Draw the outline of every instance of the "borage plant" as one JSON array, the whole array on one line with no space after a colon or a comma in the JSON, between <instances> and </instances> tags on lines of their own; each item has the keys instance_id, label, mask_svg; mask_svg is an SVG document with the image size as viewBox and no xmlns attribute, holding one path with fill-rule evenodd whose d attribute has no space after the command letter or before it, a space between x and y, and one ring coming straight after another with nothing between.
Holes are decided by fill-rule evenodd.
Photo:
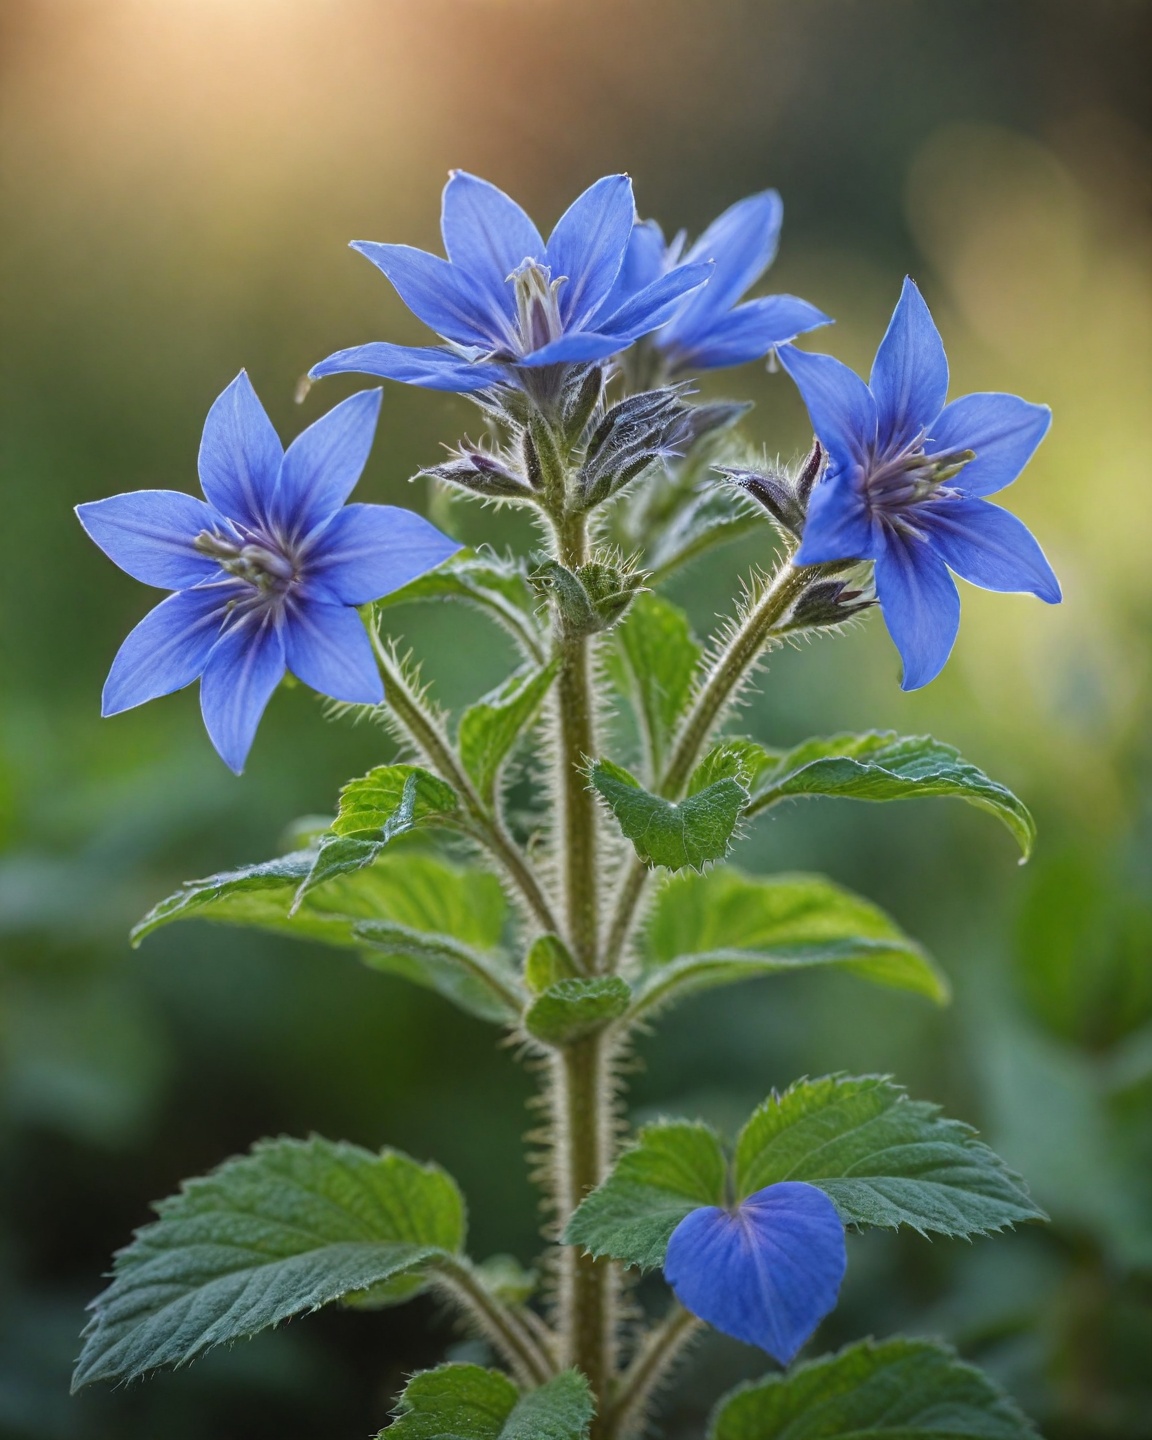
<instances>
[{"instance_id":1,"label":"borage plant","mask_svg":"<svg viewBox=\"0 0 1152 1440\"><path fill-rule=\"evenodd\" d=\"M115 562L146 583L173 591L124 642L104 694L109 714L201 679L207 731L227 764L241 769L263 709L287 668L313 688L387 721L405 754L345 786L334 822L287 855L187 884L143 919L134 937L190 917L325 941L425 986L503 1030L544 1079L535 1173L547 1208L546 1251L536 1271L467 1255L464 1199L437 1165L318 1138L267 1140L182 1189L117 1257L113 1281L94 1304L75 1383L136 1377L329 1303L385 1307L428 1289L452 1301L503 1369L451 1363L410 1378L388 1431L399 1440L639 1436L671 1371L705 1323L764 1350L780 1367L718 1404L711 1440L883 1435L1010 1438L1031 1432L1010 1400L942 1344L872 1339L794 1367L791 1363L836 1301L845 1268L845 1228L910 1226L923 1234L970 1237L1042 1217L1019 1179L969 1130L885 1077L833 1074L769 1095L734 1138L693 1120L666 1118L624 1141L622 1069L633 1035L673 1004L709 987L821 966L943 1002L948 986L923 949L876 906L815 875L750 876L724 863L737 830L789 797L826 795L876 801L950 794L999 816L1028 852L1033 821L1016 797L934 738L844 733L773 751L723 728L763 656L787 636L834 629L876 603L902 656L906 689L927 683L946 662L960 617L954 574L986 588L1060 598L1056 580L1028 531L985 497L1013 482L1045 433L1049 412L1006 394L946 400L947 366L939 335L915 286L907 281L867 384L838 362L790 343L828 318L794 296L743 298L772 260L782 212L773 191L734 205L690 249L636 218L627 178L601 179L573 204L545 243L524 211L491 184L456 173L444 193L445 259L400 245L359 245L444 343L415 349L379 342L335 354L312 373L361 372L472 395L487 433L425 472L465 495L530 511L542 548L526 559L465 551L407 510L346 503L371 445L379 394L354 395L283 449L245 376L230 385L208 415L199 465L205 500L165 491L122 496L81 507L81 522ZM519 668L450 724L387 634L391 605L419 600L462 602L481 610L515 642ZM733 436L743 405L694 403L690 373L773 354L801 389L816 436L810 455L791 471L740 466ZM702 646L659 585L704 550L760 529L765 558L723 629ZM509 758L535 750L541 780L530 811L505 805ZM662 1315L643 1317L628 1289L637 1272L662 1268L672 1293Z\"/></svg>"}]
</instances>

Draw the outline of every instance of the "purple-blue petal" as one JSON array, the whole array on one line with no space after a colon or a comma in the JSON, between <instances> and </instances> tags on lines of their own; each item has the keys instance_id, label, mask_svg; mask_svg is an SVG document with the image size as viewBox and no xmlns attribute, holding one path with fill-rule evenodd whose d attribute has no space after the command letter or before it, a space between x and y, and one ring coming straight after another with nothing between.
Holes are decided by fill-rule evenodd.
<instances>
[{"instance_id":1,"label":"purple-blue petal","mask_svg":"<svg viewBox=\"0 0 1152 1440\"><path fill-rule=\"evenodd\" d=\"M561 217L548 240L547 259L553 280L568 277L559 292L560 315L565 328L579 328L603 302L617 278L636 216L631 181L626 174L603 177L581 194Z\"/></svg>"},{"instance_id":2,"label":"purple-blue petal","mask_svg":"<svg viewBox=\"0 0 1152 1440\"><path fill-rule=\"evenodd\" d=\"M367 632L356 610L347 605L307 602L288 607L284 624L284 647L288 669L302 681L322 694L344 702L362 704L381 704L384 697L383 686Z\"/></svg>"},{"instance_id":3,"label":"purple-blue petal","mask_svg":"<svg viewBox=\"0 0 1152 1440\"><path fill-rule=\"evenodd\" d=\"M459 393L473 393L498 383L506 377L497 365L470 362L444 347L411 347L382 342L373 342L335 352L309 370L309 378L318 379L341 373L366 374L431 389Z\"/></svg>"},{"instance_id":4,"label":"purple-blue petal","mask_svg":"<svg viewBox=\"0 0 1152 1440\"><path fill-rule=\"evenodd\" d=\"M658 279L669 267L668 249L662 229L656 220L636 221L632 229L619 272L611 290L602 305L603 314L612 314L634 295Z\"/></svg>"},{"instance_id":5,"label":"purple-blue petal","mask_svg":"<svg viewBox=\"0 0 1152 1440\"><path fill-rule=\"evenodd\" d=\"M716 272L708 287L687 304L672 327L676 335L687 335L708 316L714 317L731 308L760 277L774 259L778 245L783 212L782 202L776 190L768 190L745 198L725 210L703 233L685 256L686 262L715 260Z\"/></svg>"},{"instance_id":6,"label":"purple-blue petal","mask_svg":"<svg viewBox=\"0 0 1152 1440\"><path fill-rule=\"evenodd\" d=\"M674 327L675 337L670 339L667 330L657 337L659 344L673 353L677 365L684 369L707 369L736 365L763 358L774 348L822 325L833 323L830 317L805 300L789 295L773 295L748 301L716 317L705 317L688 331L678 319Z\"/></svg>"},{"instance_id":7,"label":"purple-blue petal","mask_svg":"<svg viewBox=\"0 0 1152 1440\"><path fill-rule=\"evenodd\" d=\"M513 319L515 315L515 294L508 277L525 258L543 260L546 248L533 222L515 201L490 182L463 171L453 171L443 193L441 229L447 254L452 263L468 274L485 291L490 307Z\"/></svg>"},{"instance_id":8,"label":"purple-blue petal","mask_svg":"<svg viewBox=\"0 0 1152 1440\"><path fill-rule=\"evenodd\" d=\"M834 468L813 489L804 526L802 542L795 557L795 564L802 566L854 559L872 559L877 552L874 528L857 482L857 473L839 471Z\"/></svg>"},{"instance_id":9,"label":"purple-blue petal","mask_svg":"<svg viewBox=\"0 0 1152 1440\"><path fill-rule=\"evenodd\" d=\"M807 407L814 432L838 468L849 470L853 463L864 464L871 457L875 444L877 424L876 406L869 387L849 368L831 356L801 351L790 345L781 345L777 352L780 363L796 384Z\"/></svg>"},{"instance_id":10,"label":"purple-blue petal","mask_svg":"<svg viewBox=\"0 0 1152 1440\"><path fill-rule=\"evenodd\" d=\"M623 349L628 342L615 335L607 335L594 331L574 331L563 335L537 350L517 359L516 365L535 368L562 363L588 363L605 359Z\"/></svg>"},{"instance_id":11,"label":"purple-blue petal","mask_svg":"<svg viewBox=\"0 0 1152 1440\"><path fill-rule=\"evenodd\" d=\"M630 297L619 309L603 318L597 317L593 323L596 332L612 335L627 343L660 326L676 313L684 296L710 283L715 268L709 263L682 265L664 274Z\"/></svg>"},{"instance_id":12,"label":"purple-blue petal","mask_svg":"<svg viewBox=\"0 0 1152 1440\"><path fill-rule=\"evenodd\" d=\"M927 306L913 280L906 278L892 319L877 352L870 381L878 413L878 448L881 453L906 446L931 426L944 407L948 385L948 366L942 340Z\"/></svg>"},{"instance_id":13,"label":"purple-blue petal","mask_svg":"<svg viewBox=\"0 0 1152 1440\"><path fill-rule=\"evenodd\" d=\"M103 690L101 714L106 718L185 687L200 675L208 656L219 635L229 602L237 597L237 583L229 582L175 593L151 610L126 637L114 660Z\"/></svg>"},{"instance_id":14,"label":"purple-blue petal","mask_svg":"<svg viewBox=\"0 0 1152 1440\"><path fill-rule=\"evenodd\" d=\"M272 518L281 535L301 537L329 518L344 502L358 481L371 450L380 409L382 390L362 391L342 401L298 435L285 452Z\"/></svg>"},{"instance_id":15,"label":"purple-blue petal","mask_svg":"<svg viewBox=\"0 0 1152 1440\"><path fill-rule=\"evenodd\" d=\"M385 274L409 309L430 328L447 339L460 344L491 348L507 344L509 320L478 284L471 283L467 274L446 260L411 246L361 241L354 241L352 247L367 258Z\"/></svg>"},{"instance_id":16,"label":"purple-blue petal","mask_svg":"<svg viewBox=\"0 0 1152 1440\"><path fill-rule=\"evenodd\" d=\"M960 608L958 591L945 563L930 549L930 543L888 529L875 566L875 584L885 623L903 661L902 690L909 691L925 686L941 672L951 652L959 628Z\"/></svg>"},{"instance_id":17,"label":"purple-blue petal","mask_svg":"<svg viewBox=\"0 0 1152 1440\"><path fill-rule=\"evenodd\" d=\"M263 525L277 484L284 449L246 373L242 371L213 404L205 421L198 461L200 482L207 500L223 515L250 527Z\"/></svg>"},{"instance_id":18,"label":"purple-blue petal","mask_svg":"<svg viewBox=\"0 0 1152 1440\"><path fill-rule=\"evenodd\" d=\"M223 517L203 500L177 491L146 490L122 494L76 507L76 513L87 534L117 566L144 584L171 590L192 587L217 573L217 564L195 549L194 540L201 532L227 529Z\"/></svg>"},{"instance_id":19,"label":"purple-blue petal","mask_svg":"<svg viewBox=\"0 0 1152 1440\"><path fill-rule=\"evenodd\" d=\"M281 619L277 611L269 608L241 612L215 643L205 662L201 683L201 711L211 741L225 763L237 774L241 773L263 713L286 668Z\"/></svg>"},{"instance_id":20,"label":"purple-blue petal","mask_svg":"<svg viewBox=\"0 0 1152 1440\"><path fill-rule=\"evenodd\" d=\"M975 585L996 592L1030 592L1051 605L1062 599L1059 583L1040 546L1023 522L1007 511L982 499L950 498L923 505L918 512L918 521L928 533L933 549L957 575Z\"/></svg>"},{"instance_id":21,"label":"purple-blue petal","mask_svg":"<svg viewBox=\"0 0 1152 1440\"><path fill-rule=\"evenodd\" d=\"M387 505L351 504L339 511L328 526L314 539L306 558L303 584L307 594L346 605L367 604L400 587L438 565L460 549L460 545L413 511Z\"/></svg>"},{"instance_id":22,"label":"purple-blue petal","mask_svg":"<svg viewBox=\"0 0 1152 1440\"><path fill-rule=\"evenodd\" d=\"M954 401L946 407L932 427L926 449L929 455L968 449L975 451L975 459L968 463L952 483L954 488L971 497L987 496L1005 488L1017 478L1048 431L1051 421L1051 411L1047 406L1032 404L1014 395L999 393L974 393Z\"/></svg>"},{"instance_id":23,"label":"purple-blue petal","mask_svg":"<svg viewBox=\"0 0 1152 1440\"><path fill-rule=\"evenodd\" d=\"M843 1224L830 1198L818 1188L801 1182L785 1181L766 1187L741 1202L733 1211L711 1206L693 1211L678 1225L669 1242L664 1268L666 1278L684 1307L723 1333L763 1349L782 1364L788 1364L815 1330L820 1321L834 1308L847 1264Z\"/></svg>"}]
</instances>

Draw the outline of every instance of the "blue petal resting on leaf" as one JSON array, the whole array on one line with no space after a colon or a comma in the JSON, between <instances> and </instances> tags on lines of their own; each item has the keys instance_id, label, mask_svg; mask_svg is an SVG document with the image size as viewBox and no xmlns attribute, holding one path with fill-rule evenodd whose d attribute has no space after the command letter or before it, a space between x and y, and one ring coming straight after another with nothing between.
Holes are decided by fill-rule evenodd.
<instances>
[{"instance_id":1,"label":"blue petal resting on leaf","mask_svg":"<svg viewBox=\"0 0 1152 1440\"><path fill-rule=\"evenodd\" d=\"M731 1209L711 1205L693 1211L681 1221L669 1240L664 1269L666 1278L684 1307L725 1334L763 1349L782 1364L788 1364L836 1302L846 1267L844 1228L835 1207L822 1190L801 1182L780 1182L755 1192Z\"/></svg>"},{"instance_id":2,"label":"blue petal resting on leaf","mask_svg":"<svg viewBox=\"0 0 1152 1440\"><path fill-rule=\"evenodd\" d=\"M116 564L144 583L173 591L132 630L115 658L104 689L103 715L116 714L201 679L201 708L210 739L228 766L241 772L264 709L286 670L323 694L348 703L379 704L384 692L367 633L354 609L412 581L460 548L416 514L396 507L346 503L369 455L380 405L380 391L355 394L305 429L285 451L243 371L214 403L206 420L198 465L205 501L178 492L142 491L80 505L76 511L87 533Z\"/></svg>"},{"instance_id":3,"label":"blue petal resting on leaf","mask_svg":"<svg viewBox=\"0 0 1152 1440\"><path fill-rule=\"evenodd\" d=\"M616 284L633 229L634 209L631 182L625 174L602 177L577 198L560 219L546 243L520 205L488 182L459 170L451 175L443 195L442 230L447 259L404 245L354 242L353 246L383 272L410 310L448 343L443 347L409 347L377 342L337 352L311 369L312 379L345 372L366 373L437 389L473 392L499 384L520 384L519 371L557 364L585 364L607 359L671 318L685 297L707 283L714 267L705 255L653 275L650 281L621 292Z\"/></svg>"},{"instance_id":4,"label":"blue petal resting on leaf","mask_svg":"<svg viewBox=\"0 0 1152 1440\"><path fill-rule=\"evenodd\" d=\"M949 371L940 335L916 285L908 278L876 358L869 385L835 358L782 346L779 360L800 388L816 435L830 456L826 473L814 488L796 561L800 566L847 560L874 560L876 589L886 624L904 662L903 689L912 690L931 682L945 665L958 633L960 604L952 573L988 590L1031 593L1050 604L1061 600L1060 585L1038 544L1021 522L983 498L1014 482L1049 429L1050 410L1007 394L968 395L945 406Z\"/></svg>"}]
</instances>

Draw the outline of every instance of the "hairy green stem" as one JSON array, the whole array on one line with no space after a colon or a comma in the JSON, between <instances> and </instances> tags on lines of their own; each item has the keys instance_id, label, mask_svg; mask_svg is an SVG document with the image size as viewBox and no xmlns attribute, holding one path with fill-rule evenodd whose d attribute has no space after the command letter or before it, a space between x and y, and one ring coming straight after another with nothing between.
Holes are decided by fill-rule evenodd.
<instances>
[{"instance_id":1,"label":"hairy green stem","mask_svg":"<svg viewBox=\"0 0 1152 1440\"><path fill-rule=\"evenodd\" d=\"M613 1440L627 1440L642 1432L654 1394L666 1382L669 1372L680 1358L684 1349L703 1327L703 1323L675 1301L662 1321L648 1333L628 1368L621 1378L609 1414L609 1433Z\"/></svg>"},{"instance_id":2,"label":"hairy green stem","mask_svg":"<svg viewBox=\"0 0 1152 1440\"><path fill-rule=\"evenodd\" d=\"M521 1315L487 1291L468 1262L445 1258L432 1264L431 1270L435 1287L445 1293L467 1314L505 1359L520 1382L531 1385L543 1384L557 1372L556 1358L537 1330L530 1327Z\"/></svg>"}]
</instances>

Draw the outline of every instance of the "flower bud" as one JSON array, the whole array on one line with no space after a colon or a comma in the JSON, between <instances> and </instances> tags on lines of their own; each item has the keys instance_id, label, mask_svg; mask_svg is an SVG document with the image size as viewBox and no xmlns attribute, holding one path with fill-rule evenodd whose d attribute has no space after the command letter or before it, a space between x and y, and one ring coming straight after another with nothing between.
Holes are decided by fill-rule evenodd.
<instances>
[{"instance_id":1,"label":"flower bud","mask_svg":"<svg viewBox=\"0 0 1152 1440\"><path fill-rule=\"evenodd\" d=\"M514 471L503 459L465 441L443 464L427 468L422 473L487 498L521 499L534 498L530 487L522 476Z\"/></svg>"},{"instance_id":2,"label":"flower bud","mask_svg":"<svg viewBox=\"0 0 1152 1440\"><path fill-rule=\"evenodd\" d=\"M597 562L587 563L572 570L551 559L541 562L527 577L539 594L549 596L552 600L562 633L570 639L608 630L623 617L636 595L645 589L646 573Z\"/></svg>"},{"instance_id":3,"label":"flower bud","mask_svg":"<svg viewBox=\"0 0 1152 1440\"><path fill-rule=\"evenodd\" d=\"M583 508L590 509L608 499L660 458L678 453L689 432L686 428L690 410L683 402L684 386L672 386L627 397L607 411L589 441L578 479Z\"/></svg>"},{"instance_id":4,"label":"flower bud","mask_svg":"<svg viewBox=\"0 0 1152 1440\"><path fill-rule=\"evenodd\" d=\"M824 628L841 624L876 603L874 596L862 589L848 588L846 581L834 580L817 581L807 588L796 603L784 624L779 627L779 632Z\"/></svg>"}]
</instances>

